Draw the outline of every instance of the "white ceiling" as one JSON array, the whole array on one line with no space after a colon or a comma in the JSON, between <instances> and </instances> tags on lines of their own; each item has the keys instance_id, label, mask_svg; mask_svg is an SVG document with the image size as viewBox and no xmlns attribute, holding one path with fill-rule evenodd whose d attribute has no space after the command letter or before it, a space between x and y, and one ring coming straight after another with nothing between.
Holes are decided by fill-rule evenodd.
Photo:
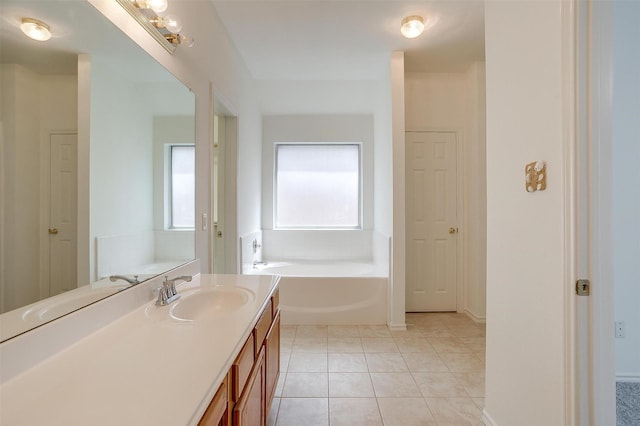
<instances>
[{"instance_id":1,"label":"white ceiling","mask_svg":"<svg viewBox=\"0 0 640 426\"><path fill-rule=\"evenodd\" d=\"M350 0L212 0L217 12L254 78L261 80L378 80L389 65L390 52L397 50L405 51L405 70L409 72L464 72L473 62L484 59L484 5L482 0L424 0L420 1ZM408 40L401 36L399 29L402 17L418 14L424 17L429 28L419 38Z\"/></svg>"}]
</instances>

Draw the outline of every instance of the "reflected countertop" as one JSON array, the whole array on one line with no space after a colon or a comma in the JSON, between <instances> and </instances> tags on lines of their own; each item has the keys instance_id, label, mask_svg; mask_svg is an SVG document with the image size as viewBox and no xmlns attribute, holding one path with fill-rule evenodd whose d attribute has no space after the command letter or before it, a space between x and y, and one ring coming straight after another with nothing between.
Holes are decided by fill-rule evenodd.
<instances>
[{"instance_id":1,"label":"reflected countertop","mask_svg":"<svg viewBox=\"0 0 640 426\"><path fill-rule=\"evenodd\" d=\"M0 424L94 425L145 424L176 426L197 423L258 319L258 315L277 286L278 276L196 275L192 282L178 285L178 293L188 293L200 289L226 289L238 287L251 291L255 296L245 306L213 319L198 321L177 321L167 314L171 306L155 307L151 301L69 347L65 350L6 382L0 388Z\"/></svg>"}]
</instances>

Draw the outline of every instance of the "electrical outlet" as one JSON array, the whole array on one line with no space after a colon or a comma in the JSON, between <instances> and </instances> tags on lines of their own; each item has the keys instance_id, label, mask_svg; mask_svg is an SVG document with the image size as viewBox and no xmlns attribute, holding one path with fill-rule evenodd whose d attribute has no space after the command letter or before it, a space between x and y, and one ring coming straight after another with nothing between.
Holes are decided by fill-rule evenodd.
<instances>
[{"instance_id":1,"label":"electrical outlet","mask_svg":"<svg viewBox=\"0 0 640 426\"><path fill-rule=\"evenodd\" d=\"M623 321L618 321L620 322L615 322L615 337L618 338L624 338L625 336L625 325Z\"/></svg>"}]
</instances>

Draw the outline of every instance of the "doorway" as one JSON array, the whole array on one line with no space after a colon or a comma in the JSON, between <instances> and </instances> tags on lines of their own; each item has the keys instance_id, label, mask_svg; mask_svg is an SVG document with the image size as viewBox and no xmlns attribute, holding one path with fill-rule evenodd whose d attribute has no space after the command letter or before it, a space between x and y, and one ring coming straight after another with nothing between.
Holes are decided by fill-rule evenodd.
<instances>
[{"instance_id":1,"label":"doorway","mask_svg":"<svg viewBox=\"0 0 640 426\"><path fill-rule=\"evenodd\" d=\"M45 281L41 287L41 298L48 297L77 288L77 282L76 276L77 248L77 133L50 133L48 139L49 169L42 186L45 190L46 206L43 210L46 214L44 226L46 230L45 244L43 244L43 257L48 267L44 276Z\"/></svg>"},{"instance_id":2,"label":"doorway","mask_svg":"<svg viewBox=\"0 0 640 426\"><path fill-rule=\"evenodd\" d=\"M458 254L458 134L453 131L408 131L406 135L406 212L406 312L430 312L457 311L458 267L459 263Z\"/></svg>"}]
</instances>

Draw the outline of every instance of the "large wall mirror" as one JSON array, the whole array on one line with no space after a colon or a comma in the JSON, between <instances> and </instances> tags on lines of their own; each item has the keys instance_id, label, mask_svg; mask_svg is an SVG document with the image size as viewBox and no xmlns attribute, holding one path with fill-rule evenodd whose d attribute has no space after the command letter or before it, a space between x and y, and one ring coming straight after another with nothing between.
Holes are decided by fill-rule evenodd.
<instances>
[{"instance_id":1,"label":"large wall mirror","mask_svg":"<svg viewBox=\"0 0 640 426\"><path fill-rule=\"evenodd\" d=\"M194 257L194 142L195 98L190 91L86 1L0 0L0 60L1 64L0 149L0 342L183 264ZM19 28L23 18L35 18L49 25L53 37L47 42L28 39Z\"/></svg>"}]
</instances>

